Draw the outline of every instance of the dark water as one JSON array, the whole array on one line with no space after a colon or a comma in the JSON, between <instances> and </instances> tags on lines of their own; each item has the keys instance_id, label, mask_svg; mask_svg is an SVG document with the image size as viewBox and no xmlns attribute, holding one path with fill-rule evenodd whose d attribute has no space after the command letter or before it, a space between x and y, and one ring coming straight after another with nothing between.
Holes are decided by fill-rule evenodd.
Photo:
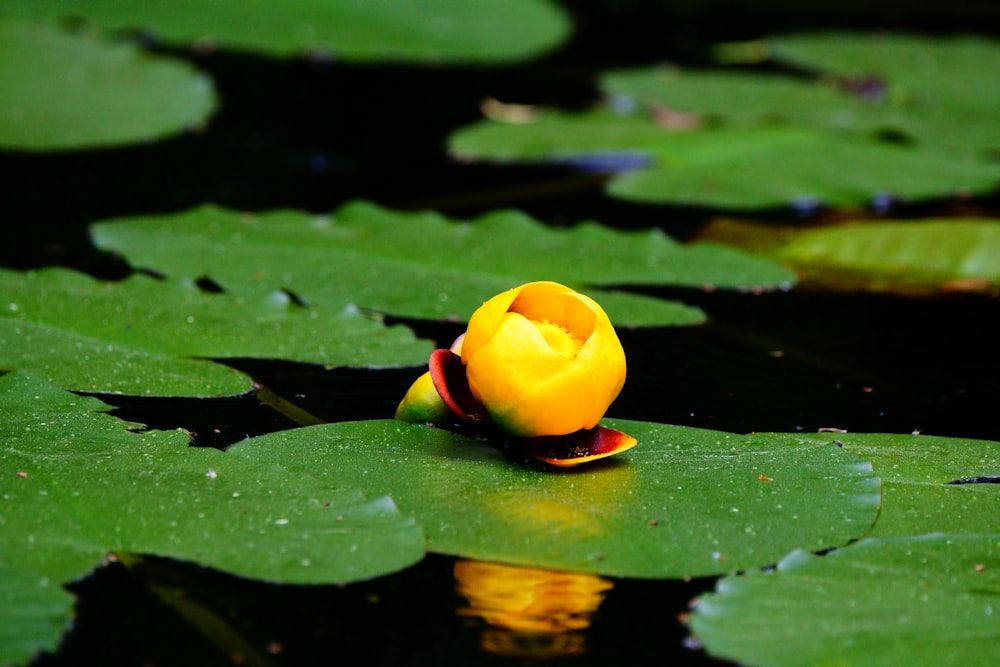
<instances>
[{"instance_id":1,"label":"dark water","mask_svg":"<svg viewBox=\"0 0 1000 667\"><path fill-rule=\"evenodd\" d=\"M125 276L130 267L91 248L85 224L105 217L182 209L207 200L246 211L288 206L322 213L356 197L399 208L434 207L461 218L502 206L519 207L555 226L592 218L620 228L660 227L682 240L697 232L712 211L631 205L603 198L600 177L563 168L504 168L452 164L441 149L449 130L477 119L482 98L583 107L594 97L594 73L602 68L671 59L697 63L712 40L754 37L784 26L812 25L830 16L744 15L727 22L706 15L676 19L652 9L632 11L638 3L578 2L579 34L567 48L534 64L494 69L362 67L316 62L277 62L224 54L190 58L215 77L224 106L205 133L134 148L50 155L0 153L6 194L0 200L0 264L19 269L61 264L110 278ZM711 321L702 327L620 331L631 366L625 390L608 415L733 431L814 431L819 428L997 438L997 300L955 295L927 298L817 293L800 289L760 295L686 290L652 291L703 308ZM455 593L454 559L433 555L411 570L345 587L289 587L250 582L192 566L154 559L131 569L113 563L71 587L80 597L76 622L59 654L38 660L43 664L276 664L448 665L538 663L545 651L559 652L540 638L506 637L506 657L481 649L488 626L455 614L467 601ZM585 652L560 661L575 664L702 664L714 662L690 646L679 617L712 580L691 581L617 581L571 649ZM390 417L396 403L419 370L332 369L272 360L226 360L281 396L303 395L300 406L327 421ZM223 399L165 399L106 397L120 417L158 428L187 427L197 445L222 447L249 436L295 425L250 395ZM451 324L403 322L425 336L446 342L459 332ZM184 591L186 603L167 603L158 590ZM996 196L975 203L985 211L1000 212ZM795 221L795 212L773 211L775 223ZM934 29L966 26L936 20Z\"/></svg>"}]
</instances>

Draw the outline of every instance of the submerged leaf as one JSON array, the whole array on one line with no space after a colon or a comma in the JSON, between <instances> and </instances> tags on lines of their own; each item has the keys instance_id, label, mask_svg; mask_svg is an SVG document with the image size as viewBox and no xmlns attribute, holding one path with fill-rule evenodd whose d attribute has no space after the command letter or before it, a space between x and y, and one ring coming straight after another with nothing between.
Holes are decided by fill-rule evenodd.
<instances>
[{"instance_id":1,"label":"submerged leaf","mask_svg":"<svg viewBox=\"0 0 1000 667\"><path fill-rule=\"evenodd\" d=\"M954 289L961 285L982 290L1000 288L1000 221L983 219L956 218L932 220L879 222L863 222L796 232L774 254L775 258L797 269L809 280L838 287L855 287L860 285L873 290Z\"/></svg>"}]
</instances>

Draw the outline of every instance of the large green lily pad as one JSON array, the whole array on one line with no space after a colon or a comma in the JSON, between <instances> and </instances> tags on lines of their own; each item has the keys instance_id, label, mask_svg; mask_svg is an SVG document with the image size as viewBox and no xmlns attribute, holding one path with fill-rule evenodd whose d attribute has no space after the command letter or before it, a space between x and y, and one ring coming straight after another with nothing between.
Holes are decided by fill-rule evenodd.
<instances>
[{"instance_id":1,"label":"large green lily pad","mask_svg":"<svg viewBox=\"0 0 1000 667\"><path fill-rule=\"evenodd\" d=\"M1000 662L1000 535L959 535L939 534L919 537L873 538L819 557L798 550L783 560L773 572L756 572L719 581L716 593L703 596L698 602L690 625L709 653L744 665L778 667L829 665L852 666L941 665L989 667Z\"/></svg>"},{"instance_id":2,"label":"large green lily pad","mask_svg":"<svg viewBox=\"0 0 1000 667\"><path fill-rule=\"evenodd\" d=\"M883 483L883 502L879 517L871 536L903 536L937 532L972 534L977 533L1000 533L1000 483L952 483L957 481L1000 476L1000 442L904 434L856 434L844 433L831 437L827 434L802 436L814 443L829 442L836 438L846 450L871 463Z\"/></svg>"},{"instance_id":3,"label":"large green lily pad","mask_svg":"<svg viewBox=\"0 0 1000 667\"><path fill-rule=\"evenodd\" d=\"M278 57L322 51L339 60L437 62L441 61L486 62L526 58L556 47L569 33L570 25L567 15L547 0L413 0L402 3L372 2L368 0L217 0L206 2L193 0L9 0L4 3L4 12L36 18L83 18L107 29L143 29L170 43L184 46L197 42L236 50L257 51Z\"/></svg>"},{"instance_id":4,"label":"large green lily pad","mask_svg":"<svg viewBox=\"0 0 1000 667\"><path fill-rule=\"evenodd\" d=\"M631 105L647 110L665 110L696 115L701 121L745 125L781 119L818 127L892 132L926 144L963 152L983 153L1000 147L1000 134L995 119L1000 103L1000 42L975 36L922 36L894 33L865 34L861 33L822 32L785 35L762 42L777 61L807 69L819 75L811 78L778 72L758 73L731 69L687 70L667 65L606 72L601 78L601 89L615 98L616 105Z\"/></svg>"},{"instance_id":5,"label":"large green lily pad","mask_svg":"<svg viewBox=\"0 0 1000 667\"><path fill-rule=\"evenodd\" d=\"M93 226L93 237L100 247L123 254L136 266L148 267L177 278L208 276L236 294L252 285L291 289L305 301L333 308L364 308L412 318L465 320L488 297L524 282L543 279L559 281L587 292L605 307L617 325L656 325L691 324L703 321L703 315L694 309L648 297L597 289L601 286L660 284L744 288L786 285L794 275L774 262L713 244L682 246L659 231L617 232L588 222L568 230L553 230L520 213L509 211L490 214L470 223L458 223L432 213L399 213L356 201L327 216L312 216L301 212L278 211L252 216L207 206L177 214L110 221Z\"/></svg>"},{"instance_id":6,"label":"large green lily pad","mask_svg":"<svg viewBox=\"0 0 1000 667\"><path fill-rule=\"evenodd\" d=\"M0 97L5 101L0 110L0 148L21 150L52 150L75 149L143 142L171 135L205 122L217 105L211 79L182 61L145 55L133 45L102 40L86 34L72 34L51 26L16 20L0 15Z\"/></svg>"},{"instance_id":7,"label":"large green lily pad","mask_svg":"<svg viewBox=\"0 0 1000 667\"><path fill-rule=\"evenodd\" d=\"M257 357L360 366L412 365L425 362L432 345L418 340L405 327L389 327L341 304L331 307L297 305L293 297L277 289L248 289L244 294L219 294L202 291L191 281L160 281L141 274L122 282L103 282L68 270L52 269L26 273L0 270L0 289L6 301L0 311L0 367L20 368L69 389L161 395L212 395L238 393L251 389L248 379L226 368L193 358Z\"/></svg>"},{"instance_id":8,"label":"large green lily pad","mask_svg":"<svg viewBox=\"0 0 1000 667\"><path fill-rule=\"evenodd\" d=\"M869 122L899 131L924 143L985 152L1000 149L1000 129L995 121L1000 102L1000 41L970 35L948 36L922 36L893 33L873 33L821 32L787 35L774 38L771 46L780 60L831 74L850 84L881 85L882 93L868 96Z\"/></svg>"},{"instance_id":9,"label":"large green lily pad","mask_svg":"<svg viewBox=\"0 0 1000 667\"><path fill-rule=\"evenodd\" d=\"M888 195L911 200L993 190L1000 181L1000 165L966 156L881 142L865 134L785 124L709 127L693 130L664 128L648 115L620 115L604 109L576 114L549 112L529 124L515 125L486 120L459 130L449 138L449 150L460 158L501 161L549 162L588 165L598 158L609 164L616 158L628 165L608 182L608 193L625 199L651 203L671 203L742 209L800 205L868 205L876 196Z\"/></svg>"},{"instance_id":10,"label":"large green lily pad","mask_svg":"<svg viewBox=\"0 0 1000 667\"><path fill-rule=\"evenodd\" d=\"M5 603L0 626L0 663L23 661L38 647L54 648L60 630L68 623L72 599L60 591L60 584L88 573L108 552L149 553L189 560L245 576L294 583L333 583L370 577L407 566L424 556L424 537L413 521L402 516L388 497L366 500L355 488L333 487L303 471L291 471L280 463L284 453L275 450L252 457L231 456L218 450L189 448L183 431L131 433L126 423L102 413L108 407L95 399L77 396L16 372L0 378L0 493L3 499L0 527L0 569Z\"/></svg>"},{"instance_id":11,"label":"large green lily pad","mask_svg":"<svg viewBox=\"0 0 1000 667\"><path fill-rule=\"evenodd\" d=\"M1000 64L1000 43L978 38L921 38L903 35L833 34L784 36L769 43L778 58L817 70L814 79L775 71L764 73L725 69L694 71L664 66L606 72L600 79L605 99L596 109L581 113L544 112L526 124L484 121L456 131L449 139L450 152L465 159L570 163L612 172L608 193L629 200L743 209L823 204L858 207L883 197L913 200L992 192L1000 183L1000 167L994 158L1000 139L995 118L1000 102L996 65Z\"/></svg>"},{"instance_id":12,"label":"large green lily pad","mask_svg":"<svg viewBox=\"0 0 1000 667\"><path fill-rule=\"evenodd\" d=\"M614 426L638 438L639 446L608 461L569 471L552 471L532 465L515 465L503 454L483 444L439 429L390 421L375 421L310 427L258 437L235 446L229 455L256 458L269 451L283 451L283 464L293 470L310 471L334 487L360 488L366 495L388 495L424 528L429 551L513 564L623 576L663 578L716 574L773 563L793 548L820 549L844 543L868 531L879 509L879 483L868 464L830 443L806 443L782 436L747 436L638 422L613 422Z\"/></svg>"},{"instance_id":13,"label":"large green lily pad","mask_svg":"<svg viewBox=\"0 0 1000 667\"><path fill-rule=\"evenodd\" d=\"M864 222L795 232L772 256L796 268L808 279L824 283L852 287L860 284L870 289L909 289L958 285L977 286L981 289L1000 286L1000 221L985 219L956 218L946 219L880 222Z\"/></svg>"}]
</instances>

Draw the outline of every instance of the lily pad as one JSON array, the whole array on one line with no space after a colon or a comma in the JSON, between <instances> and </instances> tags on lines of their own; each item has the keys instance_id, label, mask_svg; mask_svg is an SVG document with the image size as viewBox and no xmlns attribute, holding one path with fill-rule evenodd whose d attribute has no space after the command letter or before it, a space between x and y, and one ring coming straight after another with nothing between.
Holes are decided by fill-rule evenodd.
<instances>
[{"instance_id":1,"label":"lily pad","mask_svg":"<svg viewBox=\"0 0 1000 667\"><path fill-rule=\"evenodd\" d=\"M677 67L659 66L607 72L601 78L601 89L612 96L615 106L636 106L653 112L696 115L692 120L748 125L781 118L807 125L867 132L890 132L924 144L961 152L983 154L1000 147L1000 134L995 119L1000 103L1000 42L970 35L929 37L897 33L820 32L785 35L760 43L778 62L810 70L816 77L793 76L780 72L757 73L724 68L712 70L685 70Z\"/></svg>"},{"instance_id":2,"label":"lily pad","mask_svg":"<svg viewBox=\"0 0 1000 667\"><path fill-rule=\"evenodd\" d=\"M795 232L775 254L775 258L797 269L809 280L846 287L862 286L873 290L957 287L987 289L1000 287L1000 222L984 219L955 218L917 221L866 222Z\"/></svg>"},{"instance_id":3,"label":"lily pad","mask_svg":"<svg viewBox=\"0 0 1000 667\"><path fill-rule=\"evenodd\" d=\"M301 212L279 211L250 216L208 206L177 214L108 221L92 227L96 245L123 254L133 263L180 279L207 276L234 293L261 286L291 289L305 301L331 308L359 307L412 318L464 320L490 296L530 280L552 279L585 292L603 305L617 325L662 325L699 323L705 316L698 310L652 298L597 289L603 286L659 284L750 288L787 285L793 274L773 262L713 244L682 246L659 231L617 232L588 222L568 230L550 229L523 214L509 211L490 214L470 223L458 223L432 213L397 213L359 202L345 205L330 216L312 216Z\"/></svg>"},{"instance_id":4,"label":"lily pad","mask_svg":"<svg viewBox=\"0 0 1000 667\"><path fill-rule=\"evenodd\" d=\"M1000 660L1000 535L934 535L918 537L869 539L820 557L798 550L783 560L775 571L721 579L715 593L703 596L697 603L690 625L709 653L748 665L779 667L824 665L871 666L914 664L993 666Z\"/></svg>"},{"instance_id":5,"label":"lily pad","mask_svg":"<svg viewBox=\"0 0 1000 667\"><path fill-rule=\"evenodd\" d=\"M631 577L676 577L718 574L773 563L794 548L821 549L842 544L869 531L879 507L879 482L868 464L830 443L805 444L788 437L747 436L638 422L613 421L608 424L639 439L639 446L619 456L565 473L512 463L504 454L476 441L438 429L388 420L315 426L258 437L235 445L229 455L253 459L279 450L288 469L315 475L332 487L360 488L366 495L388 495L424 528L429 551L535 567Z\"/></svg>"},{"instance_id":6,"label":"lily pad","mask_svg":"<svg viewBox=\"0 0 1000 667\"><path fill-rule=\"evenodd\" d=\"M1000 483L952 483L957 481L1000 476L1000 442L904 434L846 434L835 436L845 449L870 462L883 483L883 502L878 521L872 531L871 536L889 537L915 535L934 532L943 532L967 534L984 533L1000 534ZM802 437L816 443L832 441L828 434L815 434Z\"/></svg>"},{"instance_id":7,"label":"lily pad","mask_svg":"<svg viewBox=\"0 0 1000 667\"><path fill-rule=\"evenodd\" d=\"M659 65L650 67L605 72L600 78L601 91L610 96L612 107L637 108L649 113L673 113L680 123L688 113L687 122L695 124L725 123L732 125L750 126L777 120L793 121L839 129L875 130L878 126L872 122L872 104L861 97L839 89L833 81L823 79L815 80L775 73L759 73L743 70L689 70L675 66Z\"/></svg>"},{"instance_id":8,"label":"lily pad","mask_svg":"<svg viewBox=\"0 0 1000 667\"><path fill-rule=\"evenodd\" d=\"M771 45L778 59L836 76L848 88L868 87L867 104L873 121L886 128L894 129L923 143L984 152L1000 149L1000 129L995 121L1000 102L1000 41L976 36L922 36L892 33L863 33L828 32L787 35L771 39Z\"/></svg>"},{"instance_id":9,"label":"lily pad","mask_svg":"<svg viewBox=\"0 0 1000 667\"><path fill-rule=\"evenodd\" d=\"M198 288L194 282L169 282L138 275L119 283L103 282L68 270L52 269L27 273L0 270L0 290L7 301L0 310L0 365L25 370L69 389L163 395L208 395L243 392L251 388L248 379L228 369L191 358L257 357L357 366L411 365L425 362L432 346L416 339L406 327L388 327L341 304L333 308L297 305L294 296L276 289L249 289L243 294L210 293Z\"/></svg>"},{"instance_id":10,"label":"lily pad","mask_svg":"<svg viewBox=\"0 0 1000 667\"><path fill-rule=\"evenodd\" d=\"M85 19L110 30L139 29L149 31L168 43L179 45L209 44L228 49L260 52L273 56L289 56L317 52L327 53L339 60L370 61L413 61L433 63L442 61L489 62L527 58L556 47L570 32L570 23L565 13L548 0L413 0L403 3L372 2L365 0L217 0L207 3L196 0L150 0L130 3L119 0L10 0L3 5L6 13L47 19L68 18Z\"/></svg>"},{"instance_id":11,"label":"lily pad","mask_svg":"<svg viewBox=\"0 0 1000 667\"><path fill-rule=\"evenodd\" d=\"M152 554L189 560L244 576L293 583L333 583L366 578L405 567L424 556L424 537L413 521L402 516L388 497L366 500L356 489L340 490L302 471L291 471L280 464L283 453L275 450L252 458L234 456L212 449L189 448L183 431L131 433L126 423L102 413L108 407L95 399L77 396L16 372L0 377L0 443L0 491L4 500L0 534L0 570L4 575L0 589L22 603L16 607L6 604L7 610L32 611L14 623L3 623L0 632L0 663L25 661L36 647L54 648L60 629L68 623L72 599L60 591L60 584L88 573L109 552Z\"/></svg>"},{"instance_id":12,"label":"lily pad","mask_svg":"<svg viewBox=\"0 0 1000 667\"><path fill-rule=\"evenodd\" d=\"M460 129L449 138L449 151L463 159L565 163L587 166L600 157L605 164L628 156L627 165L608 182L608 193L632 201L684 204L740 209L827 204L861 206L887 194L907 201L993 190L1000 181L1000 165L973 158L875 140L866 134L787 124L709 127L692 130L666 128L649 115L622 115L603 109L575 114L549 112L530 124L516 125L485 121Z\"/></svg>"},{"instance_id":13,"label":"lily pad","mask_svg":"<svg viewBox=\"0 0 1000 667\"><path fill-rule=\"evenodd\" d=\"M148 141L174 134L205 122L216 107L215 92L210 78L180 60L144 54L133 45L98 39L92 35L66 32L50 25L41 25L9 18L4 4L5 15L0 18L0 97L5 101L0 112L0 148L20 150L61 150L111 146Z\"/></svg>"}]
</instances>

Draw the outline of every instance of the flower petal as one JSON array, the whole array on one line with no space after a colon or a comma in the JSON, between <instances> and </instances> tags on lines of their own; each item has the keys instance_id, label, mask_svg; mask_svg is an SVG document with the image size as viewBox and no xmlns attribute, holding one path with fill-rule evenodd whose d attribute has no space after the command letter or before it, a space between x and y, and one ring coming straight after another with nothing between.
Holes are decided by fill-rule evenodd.
<instances>
[{"instance_id":1,"label":"flower petal","mask_svg":"<svg viewBox=\"0 0 1000 667\"><path fill-rule=\"evenodd\" d=\"M463 363L468 363L469 356L474 353L494 336L497 326L506 314L510 305L516 298L522 288L513 288L491 298L484 303L472 314L466 330L461 348L461 352Z\"/></svg>"},{"instance_id":2,"label":"flower petal","mask_svg":"<svg viewBox=\"0 0 1000 667\"><path fill-rule=\"evenodd\" d=\"M548 344L536 324L517 313L507 313L499 323L492 339L464 359L472 393L489 411L495 423L514 436L523 437L561 435L595 427L623 386L625 378L625 358L619 341L606 317L598 318L593 335L586 341L575 359L568 359Z\"/></svg>"},{"instance_id":3,"label":"flower petal","mask_svg":"<svg viewBox=\"0 0 1000 667\"><path fill-rule=\"evenodd\" d=\"M567 435L530 438L523 440L526 451L533 457L559 467L572 467L591 461L602 459L627 450L636 445L638 441L633 437L613 429L597 426L596 428L581 430Z\"/></svg>"},{"instance_id":4,"label":"flower petal","mask_svg":"<svg viewBox=\"0 0 1000 667\"><path fill-rule=\"evenodd\" d=\"M489 422L489 417L483 405L477 401L470 390L465 368L460 356L450 350L440 349L432 351L429 363L429 371L434 387L441 399L454 415L469 423L482 424Z\"/></svg>"}]
</instances>

